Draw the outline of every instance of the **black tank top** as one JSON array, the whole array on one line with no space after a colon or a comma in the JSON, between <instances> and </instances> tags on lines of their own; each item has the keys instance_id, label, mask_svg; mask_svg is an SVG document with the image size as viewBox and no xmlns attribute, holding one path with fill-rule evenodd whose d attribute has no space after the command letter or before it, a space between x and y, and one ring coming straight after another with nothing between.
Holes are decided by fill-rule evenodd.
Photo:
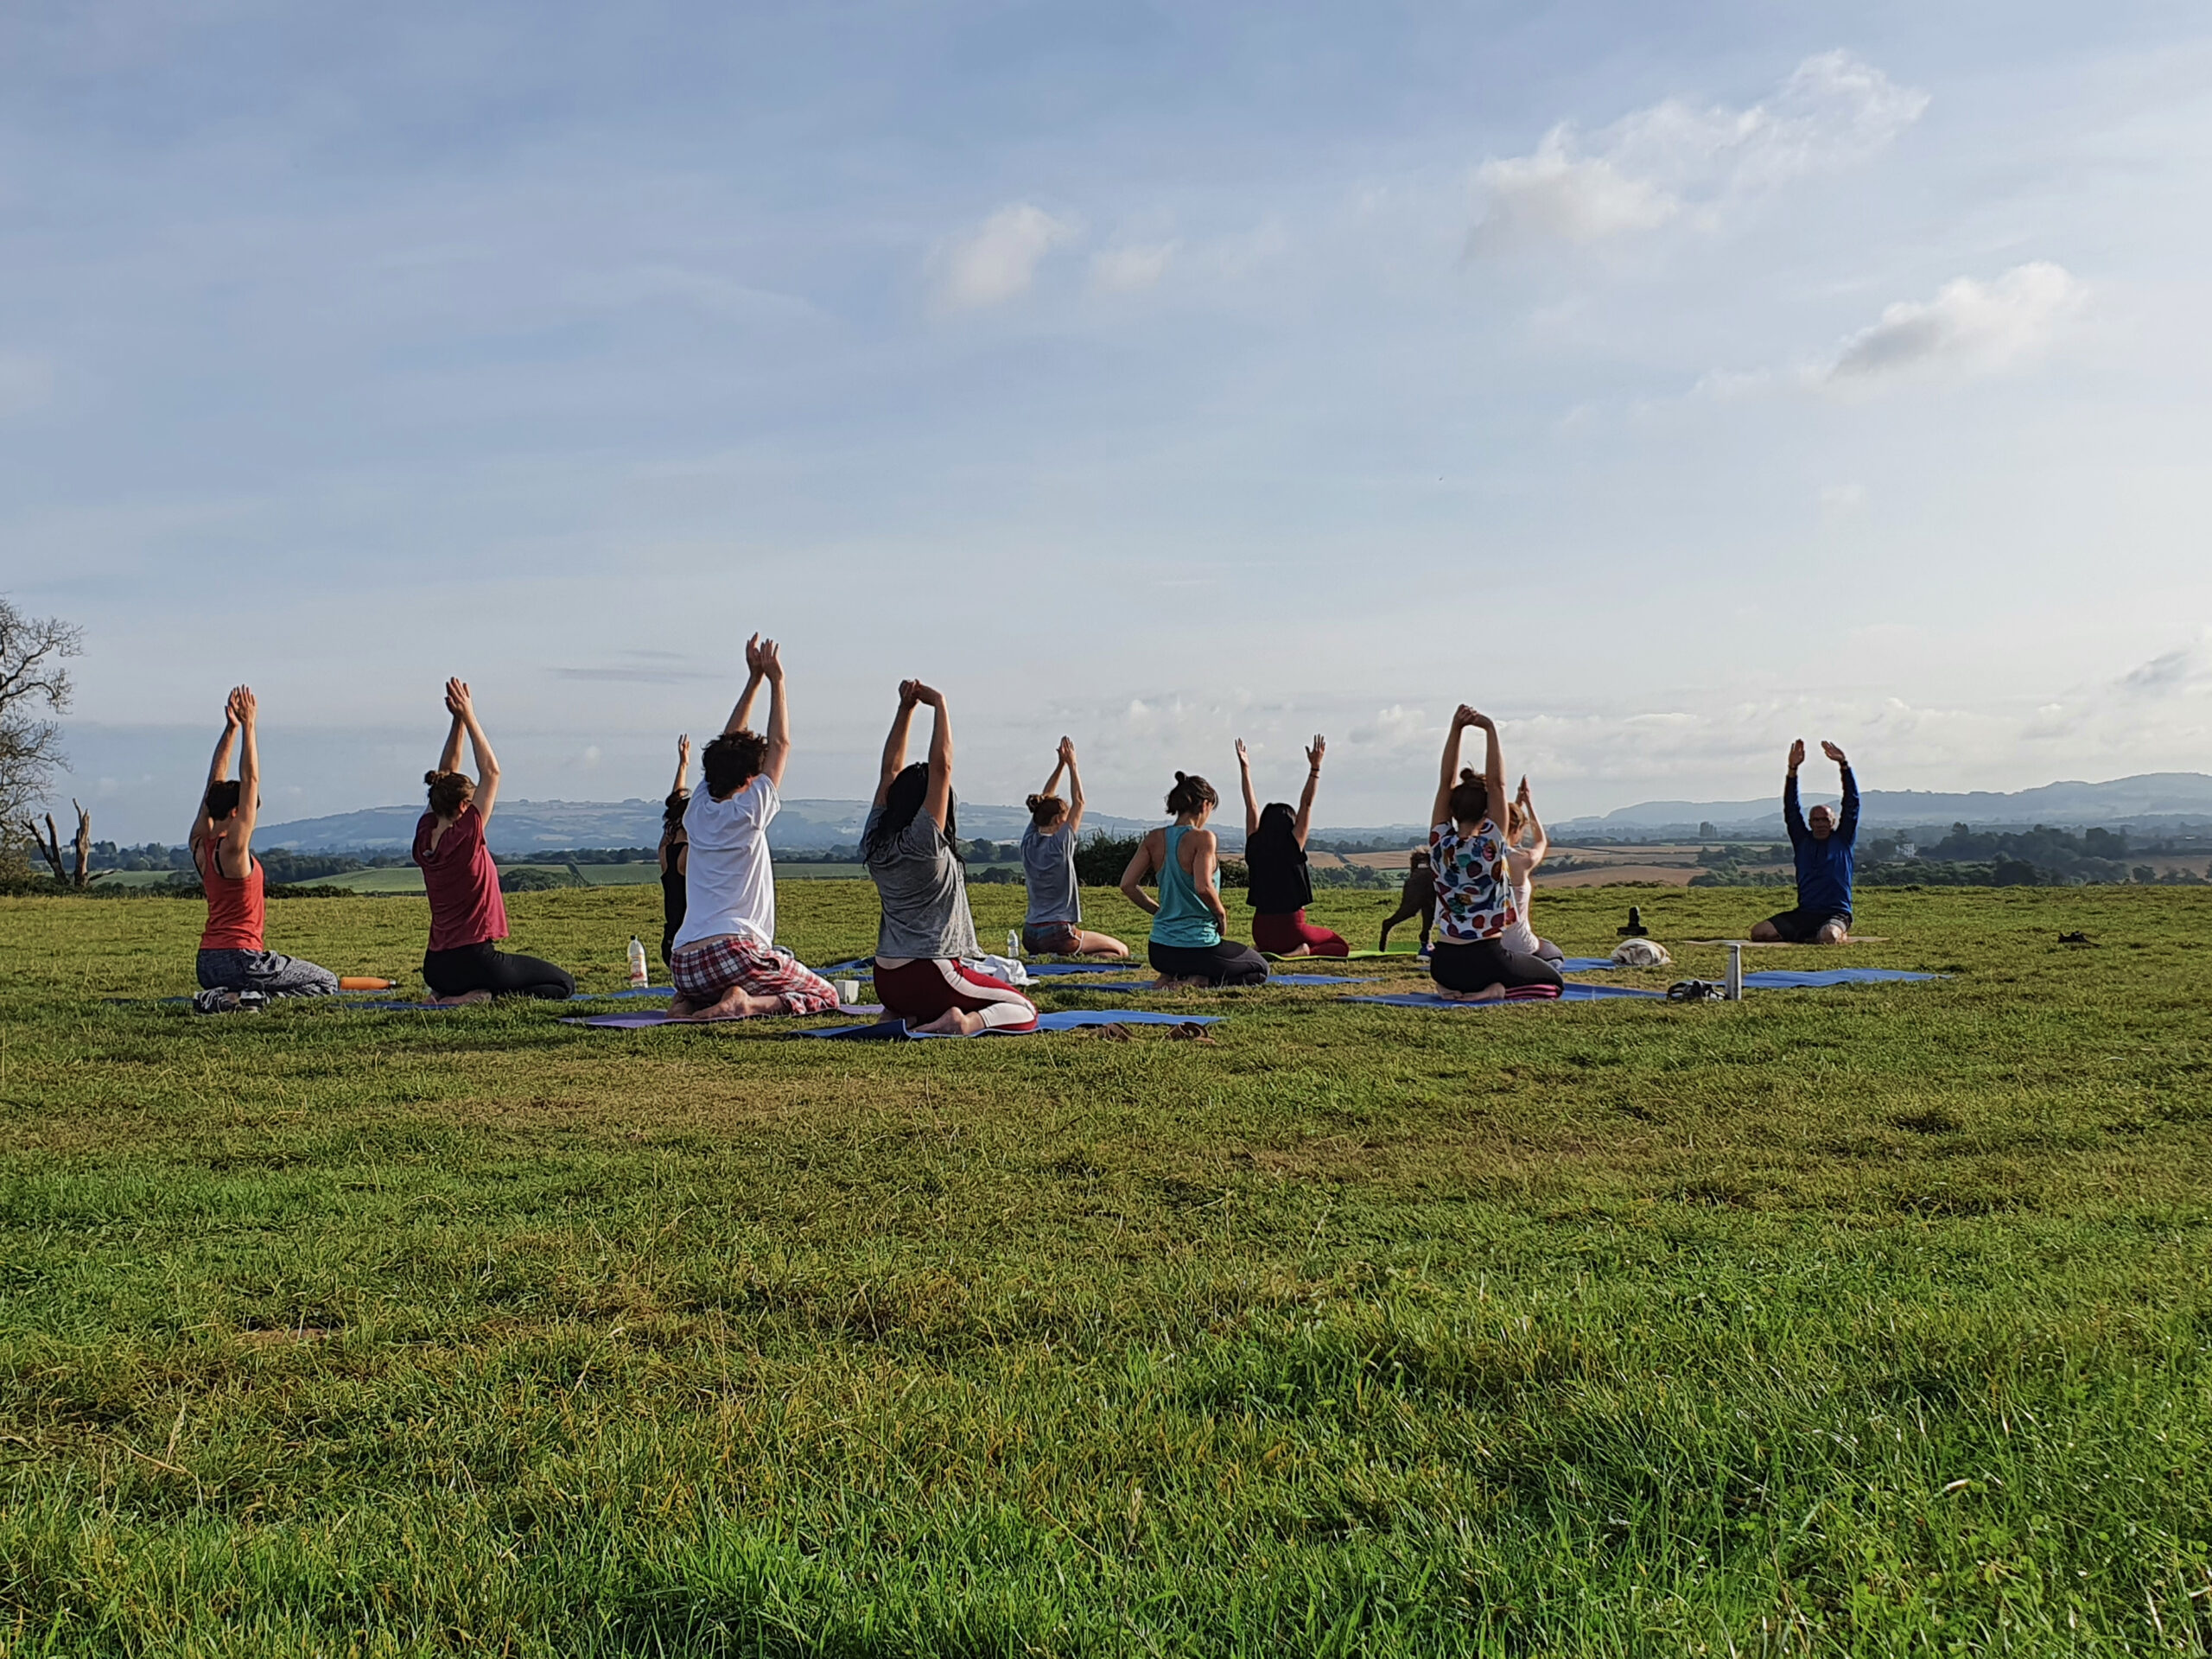
<instances>
[{"instance_id":1,"label":"black tank top","mask_svg":"<svg viewBox=\"0 0 2212 1659\"><path fill-rule=\"evenodd\" d=\"M1262 915L1292 914L1310 905L1313 895L1308 862L1303 849L1292 845L1287 853L1281 845L1255 842L1247 847L1248 900L1254 912Z\"/></svg>"}]
</instances>

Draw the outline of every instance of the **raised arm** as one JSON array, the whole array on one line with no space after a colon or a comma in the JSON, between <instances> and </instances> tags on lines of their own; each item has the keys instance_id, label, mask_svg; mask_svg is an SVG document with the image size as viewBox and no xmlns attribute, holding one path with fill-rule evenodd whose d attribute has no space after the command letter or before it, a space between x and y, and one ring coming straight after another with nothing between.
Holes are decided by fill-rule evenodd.
<instances>
[{"instance_id":1,"label":"raised arm","mask_svg":"<svg viewBox=\"0 0 2212 1659\"><path fill-rule=\"evenodd\" d=\"M1071 747L1071 740L1064 735L1057 747L1055 766L1039 792L1047 796L1053 794L1063 774L1070 768Z\"/></svg>"},{"instance_id":2,"label":"raised arm","mask_svg":"<svg viewBox=\"0 0 2212 1659\"><path fill-rule=\"evenodd\" d=\"M1524 851L1513 855L1520 861L1522 874L1531 873L1541 865L1548 853L1548 835L1534 806L1528 781L1525 775L1519 785L1516 798L1533 833L1532 844Z\"/></svg>"},{"instance_id":3,"label":"raised arm","mask_svg":"<svg viewBox=\"0 0 2212 1659\"><path fill-rule=\"evenodd\" d=\"M687 785L690 757L690 743L687 734L680 734L677 745L677 763L674 780L670 792L673 794L683 791Z\"/></svg>"},{"instance_id":4,"label":"raised arm","mask_svg":"<svg viewBox=\"0 0 2212 1659\"><path fill-rule=\"evenodd\" d=\"M500 774L496 757L474 710L471 690L466 683L454 678L448 680L447 692L448 705L466 730L478 773L474 804L481 820L488 821L496 804Z\"/></svg>"},{"instance_id":5,"label":"raised arm","mask_svg":"<svg viewBox=\"0 0 2212 1659\"><path fill-rule=\"evenodd\" d=\"M882 753L878 786L874 798L874 807L883 806L891 784L905 766L911 726L917 699L915 693L921 683L914 680L903 681L899 689L899 705Z\"/></svg>"},{"instance_id":6,"label":"raised arm","mask_svg":"<svg viewBox=\"0 0 2212 1659\"><path fill-rule=\"evenodd\" d=\"M239 803L232 836L226 836L222 851L237 867L221 873L242 879L250 873L251 839L257 823L259 801L259 778L257 741L257 703L250 688L240 687L237 694L240 723L238 760Z\"/></svg>"},{"instance_id":7,"label":"raised arm","mask_svg":"<svg viewBox=\"0 0 2212 1659\"><path fill-rule=\"evenodd\" d=\"M1165 841L1164 831L1154 830L1144 836L1125 868L1118 885L1121 892L1147 914L1158 915L1160 909L1158 902L1143 891L1144 878L1152 873Z\"/></svg>"},{"instance_id":8,"label":"raised arm","mask_svg":"<svg viewBox=\"0 0 2212 1659\"><path fill-rule=\"evenodd\" d=\"M941 693L927 685L918 685L916 693L918 701L933 708L933 723L928 758L927 785L924 809L943 831L948 821L951 792L953 746L949 712Z\"/></svg>"},{"instance_id":9,"label":"raised arm","mask_svg":"<svg viewBox=\"0 0 2212 1659\"><path fill-rule=\"evenodd\" d=\"M1240 782L1245 810L1245 832L1248 842L1255 833L1259 825L1260 812L1251 779L1248 749L1243 739L1237 738L1235 744L1239 769Z\"/></svg>"},{"instance_id":10,"label":"raised arm","mask_svg":"<svg viewBox=\"0 0 2212 1659\"><path fill-rule=\"evenodd\" d=\"M1461 704L1456 710L1449 725L1442 752L1440 770L1440 779L1428 821L1430 828L1448 822L1450 794L1457 785L1463 733L1468 725L1473 723L1476 713L1469 705Z\"/></svg>"},{"instance_id":11,"label":"raised arm","mask_svg":"<svg viewBox=\"0 0 2212 1659\"><path fill-rule=\"evenodd\" d=\"M463 720L455 708L449 682L444 702L451 716L448 734L442 747L436 768L439 772L453 772L460 765L465 727Z\"/></svg>"},{"instance_id":12,"label":"raised arm","mask_svg":"<svg viewBox=\"0 0 2212 1659\"><path fill-rule=\"evenodd\" d=\"M1309 764L1309 772L1298 805L1294 828L1296 843L1302 851L1306 846L1311 828L1312 813L1325 748L1325 737L1317 734L1311 747L1306 751Z\"/></svg>"},{"instance_id":13,"label":"raised arm","mask_svg":"<svg viewBox=\"0 0 2212 1659\"><path fill-rule=\"evenodd\" d=\"M1071 739L1064 736L1060 747L1061 761L1065 768L1070 787L1068 826L1071 836L1079 835L1084 810L1084 798L1078 771L1075 748ZM1049 783L1046 792L1052 792Z\"/></svg>"},{"instance_id":14,"label":"raised arm","mask_svg":"<svg viewBox=\"0 0 2212 1659\"><path fill-rule=\"evenodd\" d=\"M1493 720L1485 715L1476 714L1474 721L1485 734L1484 780L1493 817L1502 826L1505 816L1502 804L1507 800L1504 782L1504 770L1500 737Z\"/></svg>"},{"instance_id":15,"label":"raised arm","mask_svg":"<svg viewBox=\"0 0 2212 1659\"><path fill-rule=\"evenodd\" d=\"M758 674L766 679L769 689L769 713L761 770L772 786L779 791L789 755L788 703L785 680L778 643L772 639L762 639L758 647Z\"/></svg>"},{"instance_id":16,"label":"raised arm","mask_svg":"<svg viewBox=\"0 0 2212 1659\"><path fill-rule=\"evenodd\" d=\"M1824 741L1822 746L1825 753L1840 769L1841 796L1840 810L1834 834L1847 844L1853 841L1859 817L1859 801L1853 772L1843 751L1832 742Z\"/></svg>"},{"instance_id":17,"label":"raised arm","mask_svg":"<svg viewBox=\"0 0 2212 1659\"><path fill-rule=\"evenodd\" d=\"M724 734L747 728L755 698L765 677L762 658L762 640L756 632L748 639L744 648L744 653L748 670L747 681L723 729Z\"/></svg>"},{"instance_id":18,"label":"raised arm","mask_svg":"<svg viewBox=\"0 0 2212 1659\"><path fill-rule=\"evenodd\" d=\"M212 819L208 806L208 796L213 786L227 777L239 731L238 697L243 688L234 688L226 699L224 726L213 752L208 773L187 844L192 847L212 834Z\"/></svg>"},{"instance_id":19,"label":"raised arm","mask_svg":"<svg viewBox=\"0 0 2212 1659\"><path fill-rule=\"evenodd\" d=\"M1804 741L1800 739L1795 741L1789 753L1783 801L1785 828L1793 846L1801 843L1808 834L1801 809L1798 783L1798 772L1806 754Z\"/></svg>"}]
</instances>

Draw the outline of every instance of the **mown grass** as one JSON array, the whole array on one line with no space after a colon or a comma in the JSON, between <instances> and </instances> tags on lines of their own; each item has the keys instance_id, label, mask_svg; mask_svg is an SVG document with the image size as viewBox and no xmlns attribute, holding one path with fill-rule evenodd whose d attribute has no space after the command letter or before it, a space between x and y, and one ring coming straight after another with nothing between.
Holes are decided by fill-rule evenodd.
<instances>
[{"instance_id":1,"label":"mown grass","mask_svg":"<svg viewBox=\"0 0 2212 1659\"><path fill-rule=\"evenodd\" d=\"M1215 1045L1073 1036L889 1046L779 1042L771 1027L589 1034L538 1006L386 1018L316 1006L219 1020L100 998L188 989L195 906L35 899L0 907L0 1649L27 1653L757 1654L2202 1651L2212 1637L2212 1236L2204 1193L2212 1166L2212 893L2091 889L1878 894L1852 962L1949 970L1952 980L1676 1007L1618 1002L1447 1014L1354 1007L1285 988L1166 1000L1230 1014ZM629 936L657 931L657 893L614 887L512 896L515 941L613 988ZM342 969L414 976L424 923L416 900L275 902L270 940ZM1572 950L1601 951L1631 898L1667 939L1741 931L1760 894L1587 889L1543 895L1540 922ZM782 887L785 937L816 962L867 951L874 917L866 887L807 880ZM1314 911L1366 944L1390 896L1336 893ZM985 938L1018 920L1019 892L976 889ZM1096 894L1091 921L1141 938L1133 913ZM1680 950L1678 970L1718 974L1719 951ZM1757 967L1835 959L1777 950Z\"/></svg>"}]
</instances>

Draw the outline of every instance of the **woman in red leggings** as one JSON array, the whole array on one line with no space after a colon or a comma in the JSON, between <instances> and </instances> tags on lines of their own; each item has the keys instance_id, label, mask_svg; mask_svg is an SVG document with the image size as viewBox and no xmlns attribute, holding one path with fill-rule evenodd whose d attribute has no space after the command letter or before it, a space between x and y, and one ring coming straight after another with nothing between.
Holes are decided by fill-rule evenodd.
<instances>
[{"instance_id":1,"label":"woman in red leggings","mask_svg":"<svg viewBox=\"0 0 2212 1659\"><path fill-rule=\"evenodd\" d=\"M1280 957L1346 957L1350 944L1338 934L1306 922L1304 907L1312 901L1312 888L1306 847L1326 741L1318 734L1306 753L1310 769L1297 810L1278 801L1260 809L1253 787L1248 750L1241 738L1236 743L1246 813L1245 860L1249 874L1248 899L1255 912L1252 930L1254 944L1260 950Z\"/></svg>"}]
</instances>

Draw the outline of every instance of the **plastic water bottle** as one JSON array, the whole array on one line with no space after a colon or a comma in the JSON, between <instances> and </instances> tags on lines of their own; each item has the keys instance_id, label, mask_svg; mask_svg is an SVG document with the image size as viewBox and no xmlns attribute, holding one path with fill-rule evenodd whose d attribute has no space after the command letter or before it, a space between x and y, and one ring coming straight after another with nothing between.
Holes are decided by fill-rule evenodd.
<instances>
[{"instance_id":1,"label":"plastic water bottle","mask_svg":"<svg viewBox=\"0 0 2212 1659\"><path fill-rule=\"evenodd\" d=\"M1009 959L1017 961L1023 960L1021 935L1018 929L1010 929L1007 934L1007 955Z\"/></svg>"},{"instance_id":2,"label":"plastic water bottle","mask_svg":"<svg viewBox=\"0 0 2212 1659\"><path fill-rule=\"evenodd\" d=\"M646 952L640 940L634 935L629 943L627 952L629 982L632 988L644 988L649 984L649 977Z\"/></svg>"}]
</instances>

